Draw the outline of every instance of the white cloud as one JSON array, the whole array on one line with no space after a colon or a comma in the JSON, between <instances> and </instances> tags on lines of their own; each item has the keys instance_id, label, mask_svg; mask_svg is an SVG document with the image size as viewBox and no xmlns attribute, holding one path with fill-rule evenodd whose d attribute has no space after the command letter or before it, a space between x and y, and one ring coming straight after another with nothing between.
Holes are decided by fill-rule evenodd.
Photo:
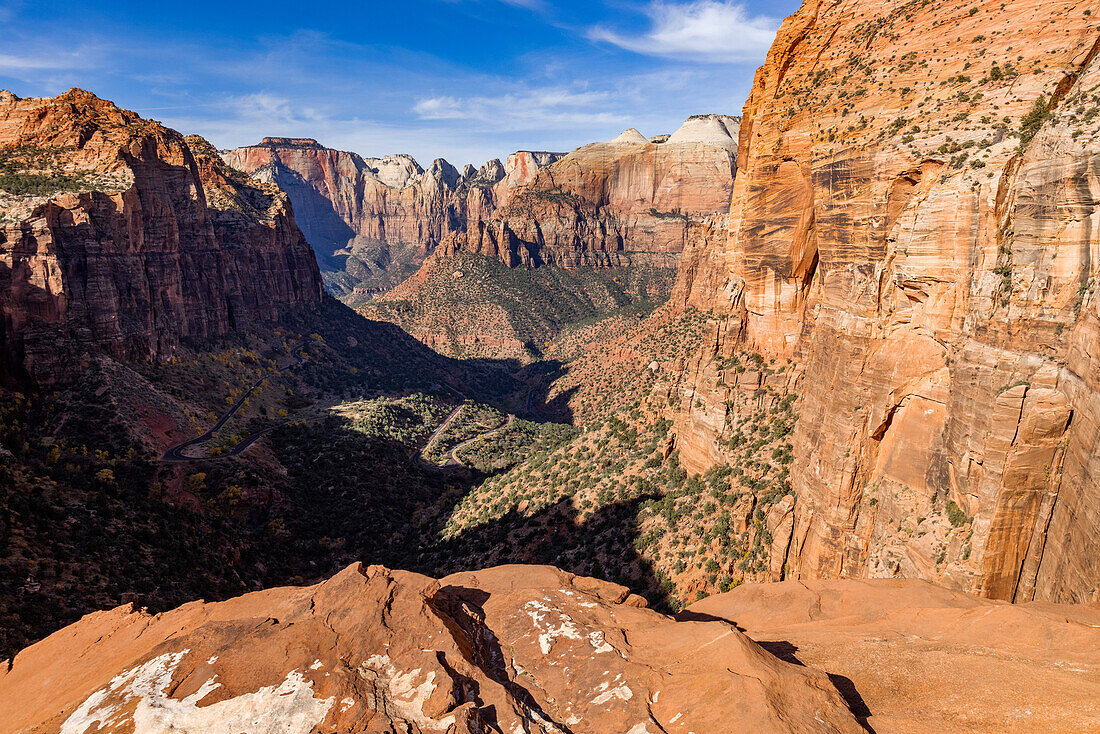
<instances>
[{"instance_id":1,"label":"white cloud","mask_svg":"<svg viewBox=\"0 0 1100 734\"><path fill-rule=\"evenodd\" d=\"M30 57L32 56L6 54L0 53L0 69L9 70L54 69L68 68L72 65L70 61L56 56Z\"/></svg>"},{"instance_id":2,"label":"white cloud","mask_svg":"<svg viewBox=\"0 0 1100 734\"><path fill-rule=\"evenodd\" d=\"M696 0L682 5L654 0L645 11L651 22L651 29L640 35L624 34L603 25L590 28L587 35L591 40L608 43L636 53L712 63L733 63L761 59L773 41L780 23L779 19L766 16L751 16L743 5L715 0Z\"/></svg>"}]
</instances>

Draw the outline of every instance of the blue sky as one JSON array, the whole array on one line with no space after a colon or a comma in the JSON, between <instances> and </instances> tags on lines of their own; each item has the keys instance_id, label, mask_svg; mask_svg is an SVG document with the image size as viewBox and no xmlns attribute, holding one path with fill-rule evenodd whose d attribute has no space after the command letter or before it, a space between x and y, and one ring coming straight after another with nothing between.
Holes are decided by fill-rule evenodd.
<instances>
[{"instance_id":1,"label":"blue sky","mask_svg":"<svg viewBox=\"0 0 1100 734\"><path fill-rule=\"evenodd\" d=\"M52 95L77 85L187 133L198 132L221 148L253 143L265 135L310 136L330 146L370 155L409 152L425 165L436 157L475 165L518 149L568 150L634 126L647 135L673 131L687 115L714 112L738 115L779 22L798 7L796 0L695 0L550 2L546 0L406 0L402 2L212 2L162 3L109 1L0 0L0 86L23 96Z\"/></svg>"}]
</instances>

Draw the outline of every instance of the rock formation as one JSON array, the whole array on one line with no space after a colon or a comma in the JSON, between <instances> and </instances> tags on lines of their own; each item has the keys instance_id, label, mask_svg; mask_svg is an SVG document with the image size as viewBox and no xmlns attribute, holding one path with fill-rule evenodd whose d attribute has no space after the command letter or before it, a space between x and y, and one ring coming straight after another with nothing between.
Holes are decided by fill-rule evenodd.
<instances>
[{"instance_id":1,"label":"rock formation","mask_svg":"<svg viewBox=\"0 0 1100 734\"><path fill-rule=\"evenodd\" d=\"M1006 604L946 590L922 580L887 580L793 581L771 584L748 584L693 604L680 618L725 620L735 624L766 649L783 658L827 671L859 716L878 734L1035 732L1092 732L1100 728L1100 672L1095 651L1100 643L1100 605Z\"/></svg>"},{"instance_id":2,"label":"rock formation","mask_svg":"<svg viewBox=\"0 0 1100 734\"><path fill-rule=\"evenodd\" d=\"M198 137L187 137L76 88L58 97L24 99L0 91L0 345L0 377L49 385L72 377L90 347L102 348L115 357L138 360L169 358L182 338L206 338L278 318L286 309L317 306L322 294L317 264L295 222L286 196L275 187L258 184L225 166L210 145Z\"/></svg>"},{"instance_id":3,"label":"rock formation","mask_svg":"<svg viewBox=\"0 0 1100 734\"><path fill-rule=\"evenodd\" d=\"M83 733L88 730L148 732L360 732L364 731L600 733L719 732L734 722L746 731L863 732L825 673L783 662L764 651L728 622L715 621L676 622L647 608L623 587L538 566L511 566L455 575L437 581L416 574L354 564L326 582L311 587L271 589L215 604L196 602L152 616L126 606L92 614L18 654L0 673L0 717L7 731Z\"/></svg>"},{"instance_id":4,"label":"rock formation","mask_svg":"<svg viewBox=\"0 0 1100 734\"><path fill-rule=\"evenodd\" d=\"M478 169L468 166L461 172L445 160L437 158L425 172L408 154L365 159L354 153L325 148L312 139L268 138L257 145L221 152L225 162L259 180L278 184L290 197L307 240L313 245L329 286L337 295L349 295L357 289L361 295L388 289L408 276L443 238L455 231L464 231L469 220L487 219L515 188L527 184L538 169L558 159L559 153L523 151L511 154L505 163L493 159Z\"/></svg>"},{"instance_id":5,"label":"rock formation","mask_svg":"<svg viewBox=\"0 0 1100 734\"><path fill-rule=\"evenodd\" d=\"M632 127L609 142L585 145L537 172L529 185L515 190L490 220L468 221L465 232L456 232L443 243L445 253L458 248L499 258L509 266L551 264L563 267L632 265L674 267L687 240L691 221L727 210L733 184L739 119L721 115L694 116L664 142L653 144Z\"/></svg>"},{"instance_id":6,"label":"rock formation","mask_svg":"<svg viewBox=\"0 0 1100 734\"><path fill-rule=\"evenodd\" d=\"M469 208L466 229L450 233L415 275L369 303L355 303L368 318L390 321L445 354L529 360L539 355L570 321L603 314L620 307L668 299L682 248L704 217L727 210L733 180L738 119L719 115L693 116L665 142L653 143L631 128L610 141L585 146L548 165L530 169L531 182L502 189L508 178L493 188L498 208L475 218ZM491 263L472 262L468 254L499 261L510 268L523 267L537 273L531 276L499 277ZM579 272L548 274L538 268L544 264ZM450 280L453 272L465 272L475 277Z\"/></svg>"},{"instance_id":7,"label":"rock formation","mask_svg":"<svg viewBox=\"0 0 1100 734\"><path fill-rule=\"evenodd\" d=\"M702 114L689 119L675 134L653 143L632 128L608 142L587 145L569 154L522 151L510 155L503 165L498 159L460 172L440 158L425 172L407 155L364 159L356 154L328 149L311 139L266 138L258 145L222 152L224 160L261 181L276 183L289 194L304 232L316 251L330 288L340 296L367 296L387 290L406 278L440 243L444 257L461 248L502 259L508 266L550 264L566 267L632 265L675 267L691 219L727 210L735 163L738 118Z\"/></svg>"},{"instance_id":8,"label":"rock formation","mask_svg":"<svg viewBox=\"0 0 1100 734\"><path fill-rule=\"evenodd\" d=\"M743 349L795 360L802 372L791 476L797 502L784 536L774 539L773 577L899 576L928 578L997 599L1073 601L1095 598L1100 584L1100 301L1096 296L1100 142L1100 41L1092 2L961 3L922 0L893 5L854 0L831 3L808 0L781 28L744 109L729 217L712 217L683 258L674 303L714 310L724 322L682 374L683 409L676 414L677 445L689 470L724 461L722 445L734 421L719 374L722 358Z\"/></svg>"}]
</instances>

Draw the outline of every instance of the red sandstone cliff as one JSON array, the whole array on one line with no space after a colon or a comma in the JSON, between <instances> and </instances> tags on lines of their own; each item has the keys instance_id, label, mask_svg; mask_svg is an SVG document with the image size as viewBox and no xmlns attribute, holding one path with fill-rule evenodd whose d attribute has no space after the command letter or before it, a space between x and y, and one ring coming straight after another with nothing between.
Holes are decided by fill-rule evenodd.
<instances>
[{"instance_id":1,"label":"red sandstone cliff","mask_svg":"<svg viewBox=\"0 0 1100 734\"><path fill-rule=\"evenodd\" d=\"M0 91L0 341L3 345L2 375L48 385L70 377L90 347L103 348L116 357L143 360L169 357L182 337L206 338L278 318L286 309L315 306L321 299L321 283L315 259L295 222L286 196L273 186L259 185L225 166L205 140L180 134L76 88L58 97L24 99Z\"/></svg>"},{"instance_id":2,"label":"red sandstone cliff","mask_svg":"<svg viewBox=\"0 0 1100 734\"><path fill-rule=\"evenodd\" d=\"M407 154L366 159L354 153L325 148L312 139L265 138L261 144L222 152L224 161L260 180L278 184L291 198L300 224L325 269L329 285L337 294L388 289L408 276L444 237L466 228L467 222L487 218L508 196L511 189L528 183L536 171L561 156L555 153L523 151L510 155L504 165L496 159L475 170L471 165L460 172L444 159L436 159L426 172Z\"/></svg>"},{"instance_id":3,"label":"red sandstone cliff","mask_svg":"<svg viewBox=\"0 0 1100 734\"><path fill-rule=\"evenodd\" d=\"M781 27L745 108L730 213L711 221L709 234L684 255L674 302L722 313L724 324L680 376L685 399L676 426L682 458L694 470L726 459L721 445L735 423L717 359L743 348L796 361L802 373L791 480L798 500L771 545L773 576L919 576L1000 599L1073 601L1094 598L1100 585L1100 317L1096 221L1100 218L1100 42L1094 2L910 2L894 6L865 0L809 1Z\"/></svg>"},{"instance_id":4,"label":"red sandstone cliff","mask_svg":"<svg viewBox=\"0 0 1100 734\"><path fill-rule=\"evenodd\" d=\"M469 208L465 229L451 232L411 278L367 304L358 304L363 315L394 323L446 355L528 359L541 353L567 323L642 301L668 299L681 251L707 216L727 210L733 183L738 119L719 115L701 115L688 119L678 131L655 144L631 128L610 142L589 144L544 167L526 169L533 179L523 185L504 179L492 189L498 207L476 217ZM495 274L492 260L531 271L505 279ZM553 265L555 273L537 270L540 265Z\"/></svg>"}]
</instances>

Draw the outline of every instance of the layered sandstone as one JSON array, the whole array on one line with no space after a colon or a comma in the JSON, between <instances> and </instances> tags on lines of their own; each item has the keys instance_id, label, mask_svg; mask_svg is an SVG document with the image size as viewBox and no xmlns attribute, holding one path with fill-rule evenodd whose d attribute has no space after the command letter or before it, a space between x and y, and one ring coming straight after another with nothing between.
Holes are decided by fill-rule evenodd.
<instances>
[{"instance_id":1,"label":"layered sandstone","mask_svg":"<svg viewBox=\"0 0 1100 734\"><path fill-rule=\"evenodd\" d=\"M221 152L226 163L260 180L276 184L289 194L303 231L317 253L330 287L339 295L347 295L358 289L361 295L386 290L407 277L444 237L465 230L468 220L486 219L508 198L510 190L528 183L538 169L561 157L558 153L523 151L511 154L503 164L498 160L489 161L478 170L468 165L461 172L444 159L436 159L426 171L408 154L366 159L355 153L329 149L311 139L265 138L260 144Z\"/></svg>"},{"instance_id":2,"label":"layered sandstone","mask_svg":"<svg viewBox=\"0 0 1100 734\"><path fill-rule=\"evenodd\" d=\"M825 673L783 662L760 648L734 626L722 621L674 621L649 609L623 587L538 566L511 566L454 575L438 581L411 573L355 564L324 583L309 587L270 589L212 605L196 602L153 616L127 607L92 614L19 653L0 673L0 717L5 731L81 733L86 731L277 732L285 733L387 731L416 732L622 732L630 734L727 731L732 722L747 731L863 732Z\"/></svg>"},{"instance_id":3,"label":"layered sandstone","mask_svg":"<svg viewBox=\"0 0 1100 734\"><path fill-rule=\"evenodd\" d=\"M775 655L828 672L858 716L877 734L1034 732L1093 732L1100 729L1100 663L1095 652L1100 646L1100 607L1096 605L1009 604L981 599L916 580L842 580L749 584L693 604L682 618L720 619L733 623Z\"/></svg>"},{"instance_id":4,"label":"layered sandstone","mask_svg":"<svg viewBox=\"0 0 1100 734\"><path fill-rule=\"evenodd\" d=\"M609 142L589 144L537 171L528 186L516 189L490 220L469 221L465 232L457 232L444 243L446 253L458 248L499 258L509 266L550 264L562 267L647 265L674 267L687 241L692 221L727 210L735 171L739 118L720 115L694 116L664 142L652 143L632 127Z\"/></svg>"},{"instance_id":5,"label":"layered sandstone","mask_svg":"<svg viewBox=\"0 0 1100 734\"><path fill-rule=\"evenodd\" d=\"M293 217L287 197L274 186L259 185L225 166L202 138L187 137L76 88L58 97L24 99L0 91L0 169L6 173L0 189L0 376L48 385L70 378L91 349L102 349L116 357L136 360L167 359L184 338L206 338L277 319L289 309L317 306L322 295L317 264Z\"/></svg>"},{"instance_id":6,"label":"layered sandstone","mask_svg":"<svg viewBox=\"0 0 1100 734\"><path fill-rule=\"evenodd\" d=\"M726 387L716 379L722 357L743 349L795 360L803 371L791 477L797 500L791 530L773 546L775 577L905 576L926 578L1000 599L1073 601L1095 598L1100 584L1100 308L1096 295L1100 146L1100 39L1091 2L912 2L895 6L861 0L809 1L782 26L745 106L729 217L714 218L683 259L675 303L713 310L724 323L681 375L685 409L676 416L681 456L692 470L725 460L721 445L733 422Z\"/></svg>"}]
</instances>

